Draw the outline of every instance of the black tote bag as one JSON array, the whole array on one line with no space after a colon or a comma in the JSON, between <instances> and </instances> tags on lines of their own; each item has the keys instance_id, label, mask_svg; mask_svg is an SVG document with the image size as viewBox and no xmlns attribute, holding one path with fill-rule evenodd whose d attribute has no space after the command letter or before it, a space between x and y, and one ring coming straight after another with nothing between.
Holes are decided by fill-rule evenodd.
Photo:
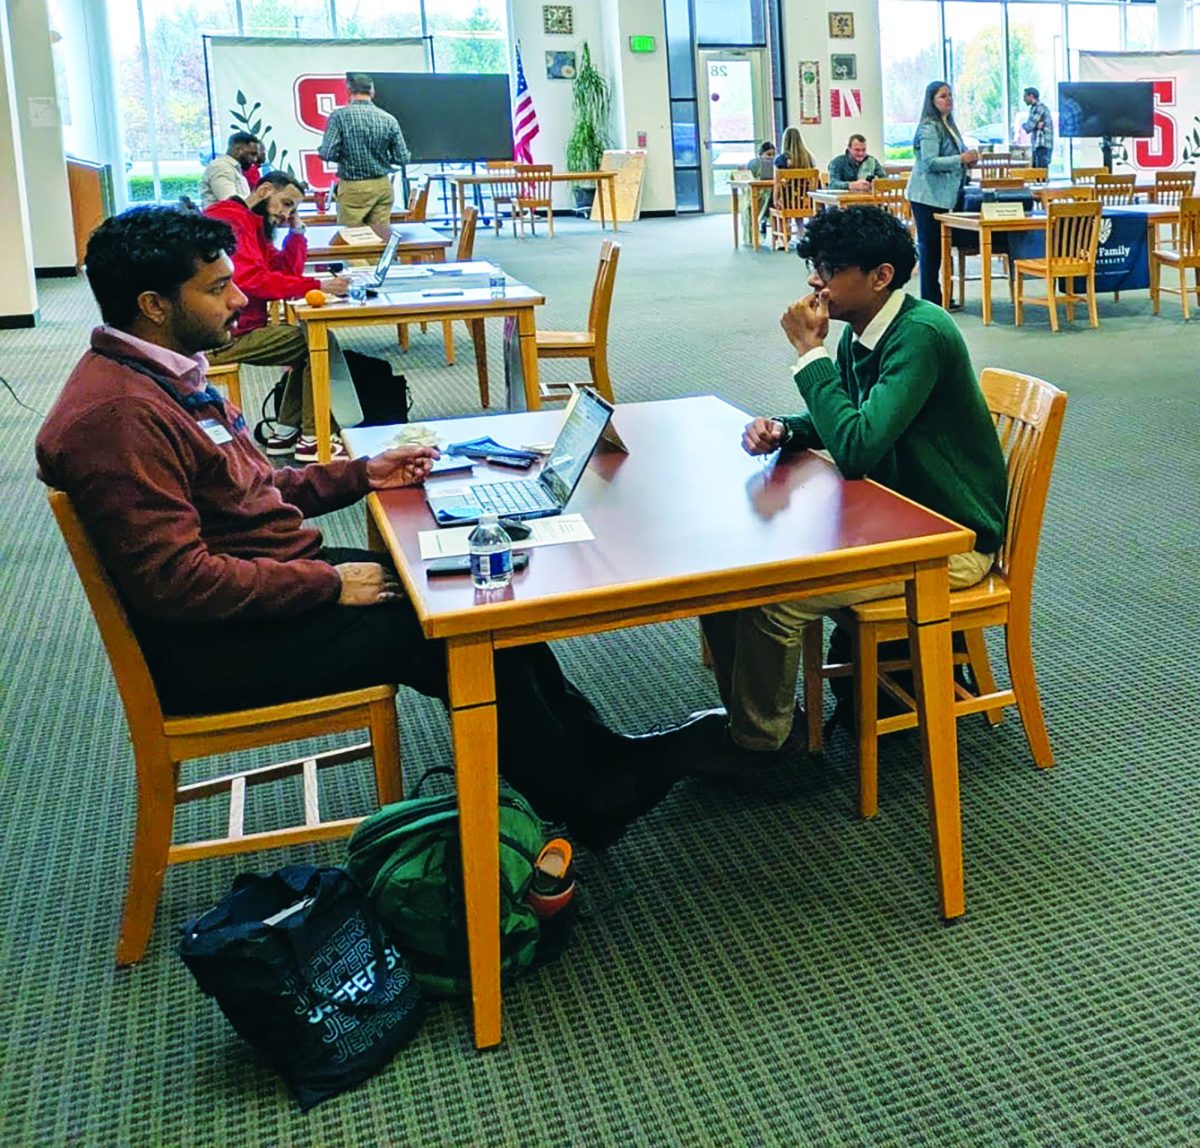
<instances>
[{"instance_id":1,"label":"black tote bag","mask_svg":"<svg viewBox=\"0 0 1200 1148\"><path fill-rule=\"evenodd\" d=\"M232 1026L282 1075L303 1111L363 1081L383 1067L416 1032L423 1018L419 988L402 956L382 933L360 889L343 869L293 865L269 874L243 874L236 878L232 890L217 906L185 926L179 953L203 991L215 999Z\"/></svg>"}]
</instances>

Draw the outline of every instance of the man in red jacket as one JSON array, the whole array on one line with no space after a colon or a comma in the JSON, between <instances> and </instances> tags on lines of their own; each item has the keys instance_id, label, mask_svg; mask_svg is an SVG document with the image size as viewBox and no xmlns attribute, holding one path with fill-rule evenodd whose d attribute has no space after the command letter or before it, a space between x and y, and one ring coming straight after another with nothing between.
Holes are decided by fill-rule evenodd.
<instances>
[{"instance_id":1,"label":"man in red jacket","mask_svg":"<svg viewBox=\"0 0 1200 1148\"><path fill-rule=\"evenodd\" d=\"M285 324L268 325L268 301L301 298L309 289L319 288L330 294L346 295L349 281L344 275L321 279L303 274L307 253L305 229L295 212L306 191L302 183L285 171L265 173L247 199L232 197L207 207L205 214L228 224L235 234L237 246L233 253L234 281L246 298L233 342L207 356L212 364L237 363L290 366L291 370L280 407L279 424L265 446L269 455L295 455L297 461L315 461L317 456L310 370L306 338L301 328ZM290 229L281 249L274 245L275 231L284 225ZM334 457L342 453L341 443L335 443Z\"/></svg>"},{"instance_id":2,"label":"man in red jacket","mask_svg":"<svg viewBox=\"0 0 1200 1148\"><path fill-rule=\"evenodd\" d=\"M329 548L307 518L351 505L371 491L421 483L439 453L432 447L404 446L367 458L275 470L254 447L240 413L205 382L205 350L227 344L248 300L233 282L235 235L224 222L172 208L143 206L108 219L89 238L85 268L104 320L49 413L35 442L40 478L69 495L125 602L165 713L206 713L294 701L390 681L446 701L445 654L442 642L427 640L387 558L375 552ZM662 734L631 737L612 732L563 674L549 646L537 644L495 653L500 769L546 818L563 821L583 844L607 844L662 798L712 738L711 720L703 719Z\"/></svg>"}]
</instances>

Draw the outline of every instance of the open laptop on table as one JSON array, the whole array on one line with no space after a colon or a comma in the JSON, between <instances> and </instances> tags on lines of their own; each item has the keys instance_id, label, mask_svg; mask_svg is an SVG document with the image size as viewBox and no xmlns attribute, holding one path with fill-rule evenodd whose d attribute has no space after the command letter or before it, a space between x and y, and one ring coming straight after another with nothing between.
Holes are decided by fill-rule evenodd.
<instances>
[{"instance_id":1,"label":"open laptop on table","mask_svg":"<svg viewBox=\"0 0 1200 1148\"><path fill-rule=\"evenodd\" d=\"M426 485L426 500L439 527L476 523L484 512L491 511L508 518L527 519L554 516L563 512L611 418L613 406L591 389L583 387L575 393L555 443L537 478L446 488Z\"/></svg>"},{"instance_id":2,"label":"open laptop on table","mask_svg":"<svg viewBox=\"0 0 1200 1148\"><path fill-rule=\"evenodd\" d=\"M400 234L392 229L387 243L381 255L374 271L364 281L366 286L372 289L381 287L395 258L400 240Z\"/></svg>"}]
</instances>

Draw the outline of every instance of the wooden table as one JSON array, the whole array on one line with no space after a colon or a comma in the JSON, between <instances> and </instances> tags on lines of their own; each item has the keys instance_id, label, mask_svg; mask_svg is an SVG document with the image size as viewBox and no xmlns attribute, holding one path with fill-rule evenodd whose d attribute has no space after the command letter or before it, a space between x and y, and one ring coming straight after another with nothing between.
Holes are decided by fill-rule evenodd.
<instances>
[{"instance_id":1,"label":"wooden table","mask_svg":"<svg viewBox=\"0 0 1200 1148\"><path fill-rule=\"evenodd\" d=\"M494 650L886 582L905 581L936 879L942 916L953 919L964 913L962 846L949 615L948 557L974 546L973 533L867 480L845 481L824 458L807 451L768 466L742 452L739 437L749 415L711 396L618 406L614 421L631 454L597 453L568 508L584 515L595 541L539 548L508 590L494 596L476 595L468 578L426 578L417 533L435 528L420 489L380 492L367 498L372 544L390 552L426 636L446 642L450 720L455 755L476 1045L484 1048L500 1042L498 795ZM549 441L557 432L562 413L545 411L433 423L443 442L491 434L502 442ZM344 433L352 455L376 454L391 437L395 428L351 428ZM492 468L476 472L482 481L502 481L508 473Z\"/></svg>"},{"instance_id":2,"label":"wooden table","mask_svg":"<svg viewBox=\"0 0 1200 1148\"><path fill-rule=\"evenodd\" d=\"M740 211L739 207L740 189L744 187L748 190L751 225L750 229L752 248L757 251L760 247L760 239L758 227L759 198L763 190L772 189L775 181L758 179L744 180L731 179L729 183L733 224L734 245L735 251L740 245L739 222Z\"/></svg>"},{"instance_id":3,"label":"wooden table","mask_svg":"<svg viewBox=\"0 0 1200 1148\"><path fill-rule=\"evenodd\" d=\"M341 227L320 225L307 227L308 260L366 258L374 260L383 252L392 232L398 232L401 238L396 257L399 262L442 262L452 240L423 222L406 224L377 225L373 227L379 242L370 244L347 244L340 236Z\"/></svg>"},{"instance_id":4,"label":"wooden table","mask_svg":"<svg viewBox=\"0 0 1200 1148\"><path fill-rule=\"evenodd\" d=\"M614 171L554 172L548 177L551 182L585 183L594 182L597 186L602 229L606 226L604 195L606 187L609 206L614 231L618 230L615 190L615 180L618 173ZM454 175L450 177L457 189L453 202L452 219L453 230L457 234L459 217L465 212L467 186L484 186L500 182L512 182L514 178L513 171L504 169L495 169L485 173Z\"/></svg>"},{"instance_id":5,"label":"wooden table","mask_svg":"<svg viewBox=\"0 0 1200 1148\"><path fill-rule=\"evenodd\" d=\"M438 276L435 282L391 281L375 297L360 305L340 299L316 308L300 302L292 305L293 316L305 325L311 366L315 423L319 462L329 461L331 445L329 331L341 328L397 324L401 322L435 322L461 320L470 324L478 362L486 373L486 348L483 342L483 320L514 316L526 409L535 410L541 405L534 308L545 303L543 294L510 278L503 297L491 297L489 285L463 286L459 295L430 295L422 292L458 289L452 276ZM460 266L467 272L491 265L466 263L447 267Z\"/></svg>"}]
</instances>

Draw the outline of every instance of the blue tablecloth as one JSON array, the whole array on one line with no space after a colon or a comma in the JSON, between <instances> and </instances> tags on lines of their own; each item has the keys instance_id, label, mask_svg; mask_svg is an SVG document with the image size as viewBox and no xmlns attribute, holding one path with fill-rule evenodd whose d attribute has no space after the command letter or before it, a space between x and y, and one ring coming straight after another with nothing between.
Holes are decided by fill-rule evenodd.
<instances>
[{"instance_id":1,"label":"blue tablecloth","mask_svg":"<svg viewBox=\"0 0 1200 1148\"><path fill-rule=\"evenodd\" d=\"M1098 292L1113 292L1149 288L1149 267L1147 214L1137 204L1103 209L1096 267L1096 288ZM1043 230L1008 232L1008 252L1012 259L1042 258L1045 253L1045 235Z\"/></svg>"}]
</instances>

